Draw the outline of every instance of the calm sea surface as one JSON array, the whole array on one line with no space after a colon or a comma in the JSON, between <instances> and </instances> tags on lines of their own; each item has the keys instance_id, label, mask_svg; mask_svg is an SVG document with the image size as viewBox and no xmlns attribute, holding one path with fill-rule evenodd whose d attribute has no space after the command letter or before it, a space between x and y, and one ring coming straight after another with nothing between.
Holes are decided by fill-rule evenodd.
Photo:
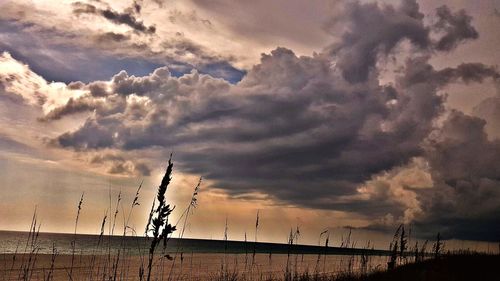
<instances>
[{"instance_id":1,"label":"calm sea surface","mask_svg":"<svg viewBox=\"0 0 500 281\"><path fill-rule=\"evenodd\" d=\"M202 253L230 253L237 254L252 253L283 254L311 254L334 255L353 255L366 254L374 256L383 256L387 255L386 251L341 248L300 245L292 245L272 243L262 243L197 239L180 239L172 238L168 241L167 248L167 252ZM71 254L73 249L72 244L74 240L76 253L85 255L97 253L95 251L114 252L119 250L126 251L130 254L139 254L143 253L148 249L150 242L149 238L143 237L102 236L100 239L98 235L92 235L49 233L39 233L36 245L39 254L51 254L55 248L59 254ZM27 245L28 233L24 232L0 231L0 253L24 253L30 251L30 247Z\"/></svg>"},{"instance_id":2,"label":"calm sea surface","mask_svg":"<svg viewBox=\"0 0 500 281\"><path fill-rule=\"evenodd\" d=\"M250 276L250 280L264 276L282 276L289 264L298 272L340 273L349 270L376 270L386 268L387 258L385 251L328 247L266 243L194 239L170 239L165 250L175 259L166 262L168 275L171 270L178 280L209 280L221 270L221 265L230 270ZM85 280L95 269L87 270L96 256L97 265L105 265L109 258L121 261L119 268L120 273L131 277L119 280L136 280L143 257L147 255L150 239L143 237L100 236L94 235L83 235L40 233L34 246L27 242L29 233L0 231L0 275L14 276L14 279L5 278L14 281L24 259L20 253L37 252L37 262L33 266L33 280L45 280L45 272L51 265L51 257L54 250L57 254L54 276L56 280L67 280L67 268L75 268L76 280ZM73 240L75 252L75 266L72 262Z\"/></svg>"}]
</instances>

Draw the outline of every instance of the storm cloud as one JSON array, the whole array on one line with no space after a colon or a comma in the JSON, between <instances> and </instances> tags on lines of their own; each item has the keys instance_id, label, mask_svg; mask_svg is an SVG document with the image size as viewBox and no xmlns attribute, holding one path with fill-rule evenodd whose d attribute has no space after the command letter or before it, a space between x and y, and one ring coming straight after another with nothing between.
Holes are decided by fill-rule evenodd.
<instances>
[{"instance_id":1,"label":"storm cloud","mask_svg":"<svg viewBox=\"0 0 500 281\"><path fill-rule=\"evenodd\" d=\"M446 120L442 128L430 136L426 145L426 158L429 162L434 185L432 192L423 192L419 195L423 208L423 215L416 221L420 229L430 228L439 229L446 237L461 239L477 239L491 241L497 241L500 234L500 167L498 163L500 156L500 140L488 140L484 127L486 122L481 119L453 111Z\"/></svg>"},{"instance_id":2,"label":"storm cloud","mask_svg":"<svg viewBox=\"0 0 500 281\"><path fill-rule=\"evenodd\" d=\"M429 32L429 28L424 25L423 16L419 11L419 5L414 1L403 1L399 7L395 7L391 5L381 5L377 3L370 3L362 4L358 1L352 1L347 4L344 10L343 17L332 20L326 28L331 29L333 33L339 25L347 25L348 30L342 34L342 41L329 47L330 54L339 56L338 63L343 72L344 78L350 82L362 82L368 79L369 71L373 71L379 54L386 55L390 53L396 47L398 43L405 39L409 39L416 48L426 48L430 43Z\"/></svg>"},{"instance_id":3,"label":"storm cloud","mask_svg":"<svg viewBox=\"0 0 500 281\"><path fill-rule=\"evenodd\" d=\"M93 5L79 2L75 2L72 4L74 8L73 11L76 15L87 14L92 14L99 15L116 24L124 24L130 27L135 31L147 34L154 34L156 30L156 26L146 26L142 21L138 20L132 12L140 13L140 6L134 1L134 10L130 11L125 11L121 13L113 10L109 8L105 9L100 9Z\"/></svg>"},{"instance_id":4,"label":"storm cloud","mask_svg":"<svg viewBox=\"0 0 500 281\"><path fill-rule=\"evenodd\" d=\"M461 10L455 13L454 13L446 6L442 6L437 9L436 14L439 20L435 23L434 28L437 32L442 33L442 37L435 43L435 49L442 51L449 51L456 47L461 42L472 39L477 39L479 35L476 29L471 25L472 19L465 10Z\"/></svg>"},{"instance_id":5,"label":"storm cloud","mask_svg":"<svg viewBox=\"0 0 500 281\"><path fill-rule=\"evenodd\" d=\"M310 56L299 56L289 48L279 47L261 56L260 62L247 71L241 81L234 83L195 70L177 77L169 67L159 67L146 76L137 76L121 71L108 80L70 83L67 88L81 94L67 98L41 115L40 122L54 122L85 113L86 118L79 127L60 134L47 142L57 147L93 156L88 164L105 165L109 173L130 174L149 174L150 170L144 159L134 162L128 153L155 152L158 159L173 151L177 166L182 172L199 175L214 182L213 187L235 196L262 193L280 203L311 208L355 212L374 219L375 223L413 222L417 225L433 225L448 237L484 239L488 240L500 233L500 229L493 229L492 235L481 235L481 230L489 224L498 222L500 173L496 164L500 159L500 145L497 140L488 139L485 120L445 109L446 95L441 91L450 84L498 81L500 75L495 67L479 63L461 63L439 69L432 65L432 59L436 54L453 51L459 44L479 37L471 18L463 11L454 12L445 6L436 9L437 22L427 24L417 2L408 0L397 6L351 1L343 7L343 16L329 22L324 27L334 33L340 25L347 26L338 42L332 43L321 52ZM396 58L401 65L390 83L383 83L380 77L388 61ZM200 52L195 43L176 47L179 52ZM101 13L88 6L75 5L75 13ZM476 229L472 231L458 226L467 221L474 221ZM410 54L405 57L400 50L401 44L410 44ZM479 202L483 203L473 214L466 211ZM111 40L127 40L108 33Z\"/></svg>"},{"instance_id":6,"label":"storm cloud","mask_svg":"<svg viewBox=\"0 0 500 281\"><path fill-rule=\"evenodd\" d=\"M348 7L354 27L345 34L343 48L309 57L298 57L289 49L279 48L262 57L260 64L255 65L237 85L194 72L178 78L172 76L167 68L159 68L149 76L139 77L131 76L123 71L107 82L96 82L87 86L89 93L47 114L46 119L58 119L75 112L90 111L94 112L78 130L66 133L53 140L61 146L81 150L94 150L105 149L136 150L152 148L167 148L176 151L176 158L185 172L200 174L217 182L216 186L232 194L237 194L261 191L283 201L308 207L384 213L389 207L375 201L345 204L341 197L356 195L358 186L377 174L405 165L413 158L425 155L421 145L433 129L434 122L444 111L444 97L437 93L440 88L456 80L479 81L487 77L498 77L495 69L484 65L466 64L437 71L428 62L429 56L423 55L408 59L403 72L398 76L394 85L380 85L376 75L360 74L355 69L375 67L375 56L373 50L383 46L382 54L388 55L402 38L410 38L416 48L425 48L430 41L428 31L421 21L423 17L414 3L407 1L399 9L355 2ZM376 20L389 17L395 20L377 26L388 33L368 32L375 35L369 41L363 36ZM351 69L353 56L367 59L361 64ZM111 91L95 93L95 83L101 83ZM339 61L338 67L332 65L332 61ZM389 31L398 29L398 35Z\"/></svg>"}]
</instances>

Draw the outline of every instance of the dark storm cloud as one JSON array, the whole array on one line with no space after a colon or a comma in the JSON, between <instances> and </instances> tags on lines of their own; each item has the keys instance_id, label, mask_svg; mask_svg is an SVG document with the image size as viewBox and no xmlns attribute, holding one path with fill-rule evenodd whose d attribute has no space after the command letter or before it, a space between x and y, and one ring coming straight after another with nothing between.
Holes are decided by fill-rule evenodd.
<instances>
[{"instance_id":1,"label":"dark storm cloud","mask_svg":"<svg viewBox=\"0 0 500 281\"><path fill-rule=\"evenodd\" d=\"M471 39L477 39L479 35L476 29L472 25L472 16L468 16L464 9L454 13L446 6L442 6L438 8L436 13L439 19L435 25L433 26L436 31L445 33L435 44L435 49L442 51L448 51L454 48L463 41Z\"/></svg>"},{"instance_id":2,"label":"dark storm cloud","mask_svg":"<svg viewBox=\"0 0 500 281\"><path fill-rule=\"evenodd\" d=\"M440 71L439 75L443 82L448 83L452 81L460 79L465 83L476 82L482 83L485 78L491 78L497 81L500 77L497 67L492 66L488 66L481 63L463 63L454 68L447 68Z\"/></svg>"},{"instance_id":3,"label":"dark storm cloud","mask_svg":"<svg viewBox=\"0 0 500 281\"><path fill-rule=\"evenodd\" d=\"M486 120L466 115L458 111L452 111L446 119L442 127L433 131L423 144L424 152L423 156L429 166L429 170L433 183L432 188L417 188L413 190L419 203L419 212L411 222L415 234L422 238L433 239L438 231L446 239L480 240L497 242L500 235L500 168L498 164L500 157L500 141L496 139L492 140L488 139L485 129ZM392 225L385 225L376 223L366 228L376 230L391 231Z\"/></svg>"},{"instance_id":4,"label":"dark storm cloud","mask_svg":"<svg viewBox=\"0 0 500 281\"><path fill-rule=\"evenodd\" d=\"M450 83L461 82L466 84L474 82L481 83L486 79L490 78L494 81L500 79L500 74L498 71L496 66L490 66L480 63L462 63L455 67L448 67L438 71L437 71L429 64L425 62L430 58L423 55L423 57L412 59L407 64L405 77L407 79L399 81L406 85L417 83L421 83L427 81L431 81L437 85L441 85L442 86Z\"/></svg>"},{"instance_id":5,"label":"dark storm cloud","mask_svg":"<svg viewBox=\"0 0 500 281\"><path fill-rule=\"evenodd\" d=\"M485 202L473 215L486 222L500 209L494 188L498 188L498 168L494 165L500 158L498 144L485 138L484 121L456 113L451 114L442 129L435 126L445 112L445 96L438 91L453 82L480 82L487 78L499 79L496 69L486 65L470 63L437 70L429 63L436 50L449 51L464 40L474 38L470 32L460 32L470 27L470 19L462 12L454 13L443 8L437 9L442 19L434 26L426 26L416 1L404 1L399 7L351 2L346 5L344 23L349 27L342 37L342 42L329 46L324 53L299 57L288 48L278 48L262 56L261 61L246 73L242 80L235 84L196 71L176 78L167 67L159 68L149 75L138 77L122 71L107 81L95 81L91 83L74 83L70 86L85 90L86 94L52 110L43 117L47 121L60 119L76 113L89 112L89 118L78 128L52 139L53 144L84 153L97 153L110 150L133 153L146 150L175 152L175 158L181 171L201 175L214 182L214 187L220 188L235 196L261 192L280 202L309 207L357 212L377 219L388 214L398 217L407 210L407 205L392 198L386 199L388 186L379 181L371 200L358 199L359 187L370 182L376 176L404 169L416 158L424 158L433 169L431 173L435 186L429 189L415 191L423 213L415 217L416 223L427 223L449 229L445 234L466 237L458 226L449 226L449 221L462 222L470 218L464 211L475 202ZM402 40L408 40L414 50L393 83L380 85L378 63L393 55ZM111 159L110 172L141 171L142 167ZM179 52L199 52L196 45L186 44ZM442 31L438 40L431 39L431 32ZM467 168L475 162L480 162L475 169Z\"/></svg>"},{"instance_id":6,"label":"dark storm cloud","mask_svg":"<svg viewBox=\"0 0 500 281\"><path fill-rule=\"evenodd\" d=\"M484 100L479 104L473 108L473 115L479 117L487 122L485 126L489 138L494 139L500 139L500 127L497 122L500 120L500 95L497 94L496 96L488 98Z\"/></svg>"},{"instance_id":7,"label":"dark storm cloud","mask_svg":"<svg viewBox=\"0 0 500 281\"><path fill-rule=\"evenodd\" d=\"M500 169L499 163L500 157L500 140L488 140L484 127L485 121L459 112L453 111L445 122L443 128L430 137L426 149L426 157L429 162L435 186L431 193L425 192L420 194L424 215L416 221L422 230L432 226L448 238L467 239L475 239L497 241L500 236Z\"/></svg>"},{"instance_id":8,"label":"dark storm cloud","mask_svg":"<svg viewBox=\"0 0 500 281\"><path fill-rule=\"evenodd\" d=\"M410 0L405 0L397 7L375 3L361 3L357 1L349 2L346 6L342 17L337 17L326 25L326 29L334 33L339 24L343 26L347 24L348 31L343 34L341 43L336 43L326 49L330 54L339 56L338 65L342 70L345 79L351 82L362 82L367 80L370 72L375 70L375 65L380 55L388 55L405 39L411 42L416 51L434 50L441 51L450 51L466 40L478 38L478 33L472 25L472 18L463 10L454 13L446 6L442 6L436 9L436 14L439 20L433 26L425 26L424 21L424 15L420 12L418 2ZM432 36L435 32L439 38L435 41Z\"/></svg>"},{"instance_id":9,"label":"dark storm cloud","mask_svg":"<svg viewBox=\"0 0 500 281\"><path fill-rule=\"evenodd\" d=\"M343 72L344 78L351 82L360 82L364 81L368 78L369 72L373 70L379 53L387 54L391 52L398 43L404 39L409 39L416 47L425 48L429 45L429 29L423 24L423 16L419 11L419 5L414 1L403 1L401 6L397 8L389 5L381 5L377 3L370 3L362 4L356 0L347 4L344 15L348 20L349 30L343 34L341 43L330 46L330 54L340 54L339 65ZM329 24L327 28L332 28L339 23L337 19ZM345 24L345 21L340 21L341 24Z\"/></svg>"},{"instance_id":10,"label":"dark storm cloud","mask_svg":"<svg viewBox=\"0 0 500 281\"><path fill-rule=\"evenodd\" d=\"M56 141L62 146L85 150L108 148L131 150L162 147L175 150L179 165L184 171L202 175L217 182L217 186L235 195L255 191L262 191L284 201L305 206L353 211L369 210L373 213L385 213L389 208L388 202L341 202L336 197L356 194L356 187L376 174L407 163L410 158L422 155L421 142L431 133L433 120L443 112L443 98L436 92L450 76L457 78L467 72L456 71L445 79L427 61L427 57L409 60L403 74L394 86L379 86L376 81L363 85L353 85L343 79L323 56L298 58L290 49L278 48L269 55L264 55L261 62L250 71L239 84L232 86L226 82L196 73L177 78L171 76L166 68L157 69L151 76L141 77L130 76L125 72L118 73L111 81L112 92L106 93L104 101L94 98L92 92L80 99L77 107L74 101L48 114L47 118L57 119L73 112L93 111L94 115L78 130L61 135Z\"/></svg>"},{"instance_id":11,"label":"dark storm cloud","mask_svg":"<svg viewBox=\"0 0 500 281\"><path fill-rule=\"evenodd\" d=\"M73 2L73 11L76 15L87 14L92 14L99 15L116 24L124 24L130 27L134 30L138 32L149 34L153 34L156 30L156 26L147 26L141 21L137 19L131 11L126 11L121 13L113 10L109 8L105 9L100 9L93 5L79 2ZM135 12L140 12L140 5L134 5ZM134 4L138 4L135 1Z\"/></svg>"}]
</instances>

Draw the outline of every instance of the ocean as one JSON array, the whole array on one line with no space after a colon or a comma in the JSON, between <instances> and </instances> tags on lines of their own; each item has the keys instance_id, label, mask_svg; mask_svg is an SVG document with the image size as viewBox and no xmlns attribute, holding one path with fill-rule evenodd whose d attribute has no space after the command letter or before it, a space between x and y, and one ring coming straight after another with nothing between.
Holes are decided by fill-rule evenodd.
<instances>
[{"instance_id":1,"label":"ocean","mask_svg":"<svg viewBox=\"0 0 500 281\"><path fill-rule=\"evenodd\" d=\"M163 252L163 244L157 247L155 262L155 274L165 276L173 274L176 280L212 280L223 268L251 280L262 280L262 277L271 278L282 277L290 266L295 272L316 272L322 274L334 274L350 271L370 271L384 269L387 265L387 251L303 245L294 245L270 243L197 239L182 239L170 238ZM13 280L22 275L27 263L32 273L32 280L46 280L46 272L52 268L54 280L68 280L68 269L74 268L73 280L88 280L90 276L102 278L103 274L107 276L120 276L119 280L137 280L148 254L150 239L145 237L84 235L80 234L39 233L34 244L28 241L28 232L0 231L0 276L7 280Z\"/></svg>"},{"instance_id":2,"label":"ocean","mask_svg":"<svg viewBox=\"0 0 500 281\"><path fill-rule=\"evenodd\" d=\"M170 238L166 246L166 252L201 253L223 253L242 254L254 252L264 254L294 254L349 255L362 255L385 256L390 254L384 250L346 248L303 245L293 245L274 243L213 240L206 239ZM77 254L84 255L89 255L94 254L98 251L102 251L114 253L118 251L125 251L131 255L139 255L145 253L149 248L150 242L150 238L142 237L124 236L111 236L103 235L100 240L99 235L48 233L39 233L37 240L37 249L39 254L52 254L55 248L59 254L71 254L73 250L72 242L76 243L74 247ZM27 244L28 232L0 231L0 253L25 253L31 250Z\"/></svg>"}]
</instances>

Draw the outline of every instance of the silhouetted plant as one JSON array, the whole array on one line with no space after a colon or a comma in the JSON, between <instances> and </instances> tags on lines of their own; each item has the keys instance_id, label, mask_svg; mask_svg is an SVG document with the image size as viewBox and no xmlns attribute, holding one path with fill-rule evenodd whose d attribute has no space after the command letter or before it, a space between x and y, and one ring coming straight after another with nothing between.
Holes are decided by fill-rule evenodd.
<instances>
[{"instance_id":1,"label":"silhouetted plant","mask_svg":"<svg viewBox=\"0 0 500 281\"><path fill-rule=\"evenodd\" d=\"M327 234L327 236L325 242L324 253L323 268L323 272L327 271L326 270L326 258L328 250L329 245L330 233L329 231Z\"/></svg>"},{"instance_id":2,"label":"silhouetted plant","mask_svg":"<svg viewBox=\"0 0 500 281\"><path fill-rule=\"evenodd\" d=\"M437 234L436 241L433 246L434 256L435 259L438 259L441 253L443 244L441 241L441 237L439 231Z\"/></svg>"},{"instance_id":3,"label":"silhouetted plant","mask_svg":"<svg viewBox=\"0 0 500 281\"><path fill-rule=\"evenodd\" d=\"M72 278L72 274L74 263L75 250L76 236L77 229L78 223L79 218L83 202L84 197L84 193L82 193L77 209L77 213L75 221L74 234L74 238L72 242L71 241L72 247L72 252L71 265L69 275L70 279Z\"/></svg>"},{"instance_id":4,"label":"silhouetted plant","mask_svg":"<svg viewBox=\"0 0 500 281\"><path fill-rule=\"evenodd\" d=\"M197 197L202 182L202 178L201 176L197 184L194 189L189 205L187 207L183 212L177 221L174 227L178 227L177 226L183 218L183 222L182 229L179 234L178 238L182 239L184 234L189 216L191 214L192 210L196 208L198 205ZM178 254L181 250L181 257L182 255L182 250L179 245L176 250L173 262L172 261L171 267L168 278L167 280L170 281L173 276L172 274L177 257Z\"/></svg>"},{"instance_id":5,"label":"silhouetted plant","mask_svg":"<svg viewBox=\"0 0 500 281\"><path fill-rule=\"evenodd\" d=\"M164 248L166 248L168 237L168 235L174 232L176 228L168 223L168 216L172 213L173 209L166 203L165 194L170 183L173 169L172 156L170 157L166 171L160 185L159 185L156 198L158 205L155 210L150 213L150 222L148 222L148 228L145 232L152 231L152 238L149 251L148 268L147 280L150 281L155 249L159 243L163 241ZM166 255L167 259L172 257Z\"/></svg>"},{"instance_id":6,"label":"silhouetted plant","mask_svg":"<svg viewBox=\"0 0 500 281\"><path fill-rule=\"evenodd\" d=\"M401 263L404 259L405 261L405 252L407 248L407 243L408 243L404 225L401 225L400 243L400 254L399 252L400 257L400 261Z\"/></svg>"},{"instance_id":7,"label":"silhouetted plant","mask_svg":"<svg viewBox=\"0 0 500 281\"><path fill-rule=\"evenodd\" d=\"M257 210L256 218L255 231L255 237L252 257L252 266L254 265L256 252L257 237L259 222L259 214L260 210Z\"/></svg>"},{"instance_id":8,"label":"silhouetted plant","mask_svg":"<svg viewBox=\"0 0 500 281\"><path fill-rule=\"evenodd\" d=\"M399 237L403 226L401 223L397 229L390 244L389 248L390 254L390 258L387 264L388 264L388 270L394 269L396 265L397 258L398 256L399 246L398 241L399 243Z\"/></svg>"}]
</instances>

